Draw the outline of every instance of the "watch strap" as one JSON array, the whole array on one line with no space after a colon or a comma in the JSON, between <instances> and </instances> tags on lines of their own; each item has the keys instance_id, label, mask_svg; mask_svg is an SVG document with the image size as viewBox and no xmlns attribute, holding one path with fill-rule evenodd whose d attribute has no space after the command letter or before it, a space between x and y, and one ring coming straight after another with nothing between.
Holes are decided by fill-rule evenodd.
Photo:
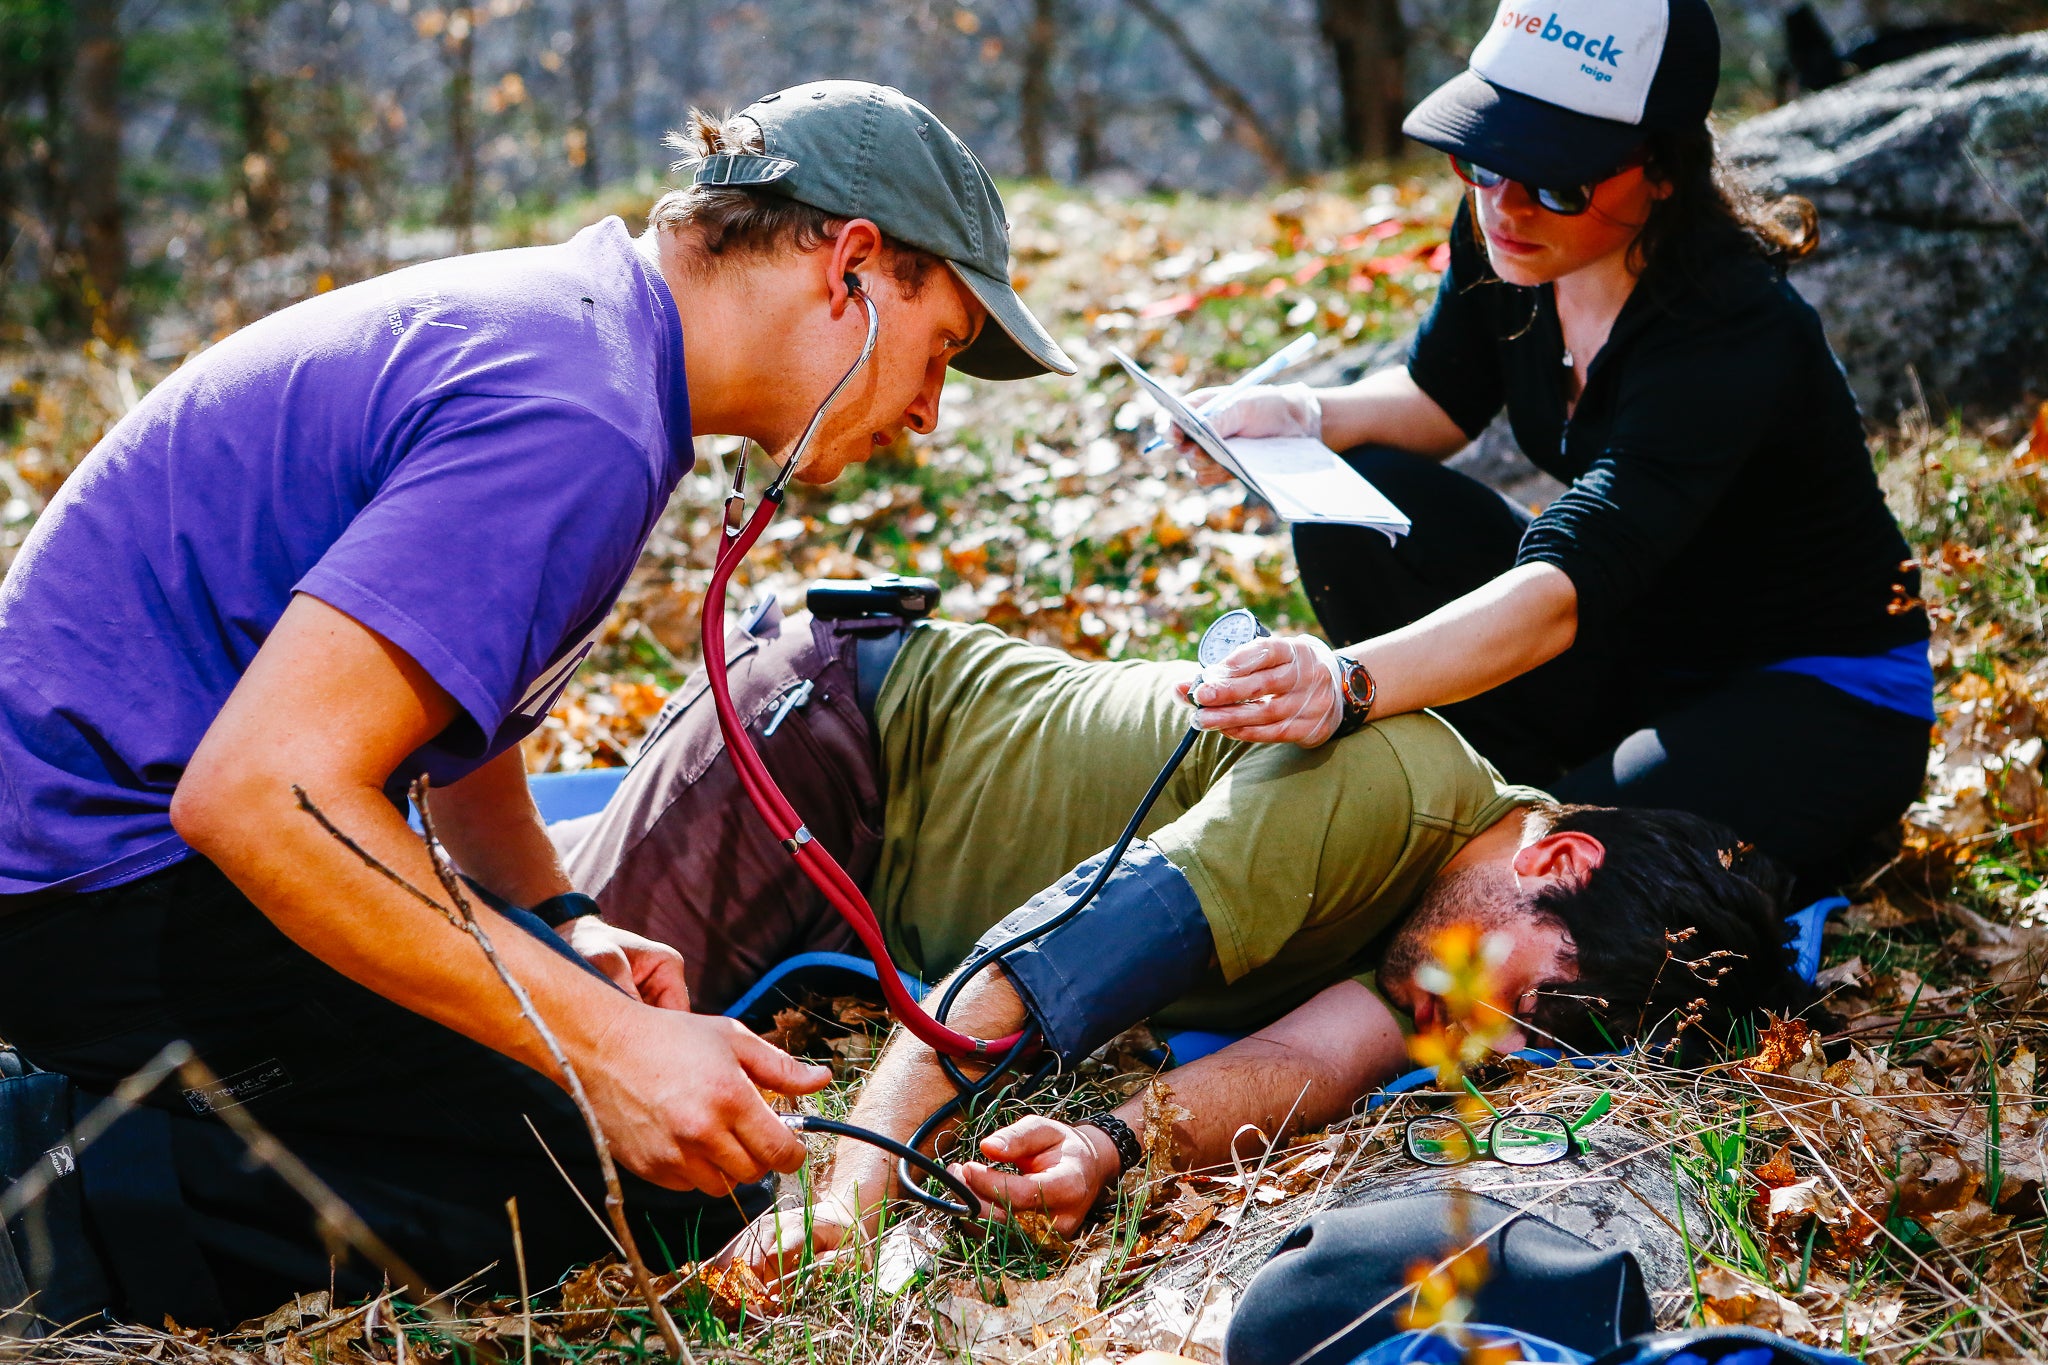
<instances>
[{"instance_id":1,"label":"watch strap","mask_svg":"<svg viewBox=\"0 0 2048 1365\"><path fill-rule=\"evenodd\" d=\"M1120 1177L1134 1167L1142 1163L1144 1156L1142 1146L1130 1126L1110 1112L1105 1111L1082 1120L1079 1126L1096 1128L1108 1136L1118 1155Z\"/></svg>"},{"instance_id":2,"label":"watch strap","mask_svg":"<svg viewBox=\"0 0 2048 1365\"><path fill-rule=\"evenodd\" d=\"M551 928L559 929L574 919L601 914L599 904L589 895L572 891L551 897L538 903L531 908L531 912Z\"/></svg>"},{"instance_id":3,"label":"watch strap","mask_svg":"<svg viewBox=\"0 0 2048 1365\"><path fill-rule=\"evenodd\" d=\"M1359 731L1369 722L1377 688L1376 681L1363 662L1339 654L1339 692L1344 714L1331 738L1340 738Z\"/></svg>"}]
</instances>

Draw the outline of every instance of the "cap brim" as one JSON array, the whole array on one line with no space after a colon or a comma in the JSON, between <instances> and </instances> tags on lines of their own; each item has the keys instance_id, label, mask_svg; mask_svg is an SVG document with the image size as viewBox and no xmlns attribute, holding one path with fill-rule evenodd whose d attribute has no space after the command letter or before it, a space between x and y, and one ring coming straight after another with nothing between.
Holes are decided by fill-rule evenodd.
<instances>
[{"instance_id":1,"label":"cap brim","mask_svg":"<svg viewBox=\"0 0 2048 1365\"><path fill-rule=\"evenodd\" d=\"M953 367L970 376L994 380L1020 379L1050 373L1073 375L1079 369L1030 313L1007 280L999 279L951 260L946 263L983 305L989 316L976 341L952 361Z\"/></svg>"},{"instance_id":2,"label":"cap brim","mask_svg":"<svg viewBox=\"0 0 2048 1365\"><path fill-rule=\"evenodd\" d=\"M1468 69L1430 94L1405 118L1401 131L1417 141L1530 185L1558 187L1593 183L1612 175L1644 141L1648 132L1640 126L1579 113L1493 84Z\"/></svg>"}]
</instances>

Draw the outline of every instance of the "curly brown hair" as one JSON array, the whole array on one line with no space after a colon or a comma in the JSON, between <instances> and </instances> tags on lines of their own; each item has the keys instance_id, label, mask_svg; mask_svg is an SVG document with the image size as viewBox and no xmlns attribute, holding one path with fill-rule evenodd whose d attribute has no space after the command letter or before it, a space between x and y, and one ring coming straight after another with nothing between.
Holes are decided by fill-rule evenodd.
<instances>
[{"instance_id":1,"label":"curly brown hair","mask_svg":"<svg viewBox=\"0 0 2048 1365\"><path fill-rule=\"evenodd\" d=\"M1646 175L1671 188L1654 206L1630 248L1629 266L1647 279L1703 279L1712 258L1733 249L1755 253L1781 268L1811 252L1818 244L1818 219L1812 203L1795 195L1769 200L1745 185L1720 156L1713 128L1705 120L1690 128L1652 133L1644 145Z\"/></svg>"},{"instance_id":2,"label":"curly brown hair","mask_svg":"<svg viewBox=\"0 0 2048 1365\"><path fill-rule=\"evenodd\" d=\"M750 187L693 183L682 189L667 191L647 216L650 227L679 233L693 248L693 259L711 269L735 257L816 250L835 239L847 220L781 195ZM763 150L761 128L750 119L715 116L693 107L683 129L670 133L665 143L682 155L670 170L677 175L689 174L703 159L718 153L757 153ZM882 266L906 299L916 297L943 260L932 253L887 238Z\"/></svg>"}]
</instances>

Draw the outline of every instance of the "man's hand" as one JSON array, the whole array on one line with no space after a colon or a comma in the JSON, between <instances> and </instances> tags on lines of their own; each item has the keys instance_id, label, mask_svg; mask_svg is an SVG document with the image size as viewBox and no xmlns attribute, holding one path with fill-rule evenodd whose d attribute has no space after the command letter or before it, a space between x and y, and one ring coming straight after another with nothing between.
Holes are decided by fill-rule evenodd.
<instances>
[{"instance_id":1,"label":"man's hand","mask_svg":"<svg viewBox=\"0 0 2048 1365\"><path fill-rule=\"evenodd\" d=\"M690 1001L682 955L673 947L606 923L594 915L582 915L565 926L564 935L572 948L630 994L647 1004L668 1010L689 1011Z\"/></svg>"},{"instance_id":2,"label":"man's hand","mask_svg":"<svg viewBox=\"0 0 2048 1365\"><path fill-rule=\"evenodd\" d=\"M656 1184L675 1189L694 1188L718 1198L772 1170L790 1172L802 1165L807 1149L762 1098L761 1089L787 1094L813 1093L830 1082L829 1068L804 1064L751 1033L737 1021L622 1002L596 1048L603 1066L578 1068L616 1157L626 1166Z\"/></svg>"},{"instance_id":3,"label":"man's hand","mask_svg":"<svg viewBox=\"0 0 2048 1365\"><path fill-rule=\"evenodd\" d=\"M748 1266L770 1286L802 1265L841 1247L861 1224L861 1213L828 1194L806 1208L771 1210L759 1217L715 1259L720 1267L737 1262Z\"/></svg>"},{"instance_id":4,"label":"man's hand","mask_svg":"<svg viewBox=\"0 0 2048 1365\"><path fill-rule=\"evenodd\" d=\"M1108 1136L1095 1128L1074 1126L1034 1115L1020 1120L987 1137L980 1148L989 1161L1012 1164L1019 1173L1007 1174L981 1162L960 1163L950 1168L998 1216L1007 1220L1013 1212L1035 1211L1049 1215L1061 1236L1072 1236L1117 1174L1120 1160Z\"/></svg>"},{"instance_id":5,"label":"man's hand","mask_svg":"<svg viewBox=\"0 0 2048 1365\"><path fill-rule=\"evenodd\" d=\"M1199 728L1219 731L1231 738L1256 742L1291 742L1310 749L1328 740L1344 717L1335 654L1326 643L1312 636L1274 636L1246 643L1206 671L1199 684L1179 684L1178 693L1198 707L1194 723Z\"/></svg>"}]
</instances>

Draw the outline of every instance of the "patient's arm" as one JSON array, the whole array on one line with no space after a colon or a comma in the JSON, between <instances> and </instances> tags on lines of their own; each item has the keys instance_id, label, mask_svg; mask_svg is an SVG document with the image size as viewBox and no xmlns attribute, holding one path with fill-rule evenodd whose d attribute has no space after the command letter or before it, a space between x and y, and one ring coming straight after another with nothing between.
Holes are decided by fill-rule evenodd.
<instances>
[{"instance_id":1,"label":"patient's arm","mask_svg":"<svg viewBox=\"0 0 2048 1365\"><path fill-rule=\"evenodd\" d=\"M859 1223L872 1229L887 1198L895 1192L895 1158L873 1146L841 1138L836 1146L822 1190L808 1211L777 1210L761 1216L726 1255L753 1264L764 1273L783 1270L799 1260L805 1246L819 1253L836 1247L850 1228ZM957 1093L938 1065L932 1048L901 1031L881 1055L847 1121L906 1142L929 1115ZM1001 1037L1023 1026L1027 1011L1000 966L981 972L962 992L948 1019L949 1025L975 1037ZM934 1002L944 995L944 986L935 987L928 998ZM951 1126L936 1139L941 1151ZM968 1075L979 1076L981 1068L968 1066Z\"/></svg>"},{"instance_id":2,"label":"patient's arm","mask_svg":"<svg viewBox=\"0 0 2048 1365\"><path fill-rule=\"evenodd\" d=\"M1395 1015L1379 997L1354 980L1331 985L1277 1022L1218 1052L1170 1073L1173 1100L1193 1116L1175 1125L1176 1162L1183 1169L1229 1164L1234 1134L1249 1123L1270 1137L1322 1127L1346 1114L1368 1089L1393 1075L1404 1063L1404 1040ZM1016 1165L1021 1174L1006 1173L976 1161L955 1168L978 1195L999 1208L1035 1209L1052 1215L1059 1232L1071 1234L1117 1174L1117 1155L1107 1136L1098 1129L1027 1117L984 1139L982 1151L990 1160ZM1144 1133L1142 1095L1114 1112L1136 1132ZM1264 1147L1260 1139L1245 1133L1238 1154L1249 1164Z\"/></svg>"}]
</instances>

